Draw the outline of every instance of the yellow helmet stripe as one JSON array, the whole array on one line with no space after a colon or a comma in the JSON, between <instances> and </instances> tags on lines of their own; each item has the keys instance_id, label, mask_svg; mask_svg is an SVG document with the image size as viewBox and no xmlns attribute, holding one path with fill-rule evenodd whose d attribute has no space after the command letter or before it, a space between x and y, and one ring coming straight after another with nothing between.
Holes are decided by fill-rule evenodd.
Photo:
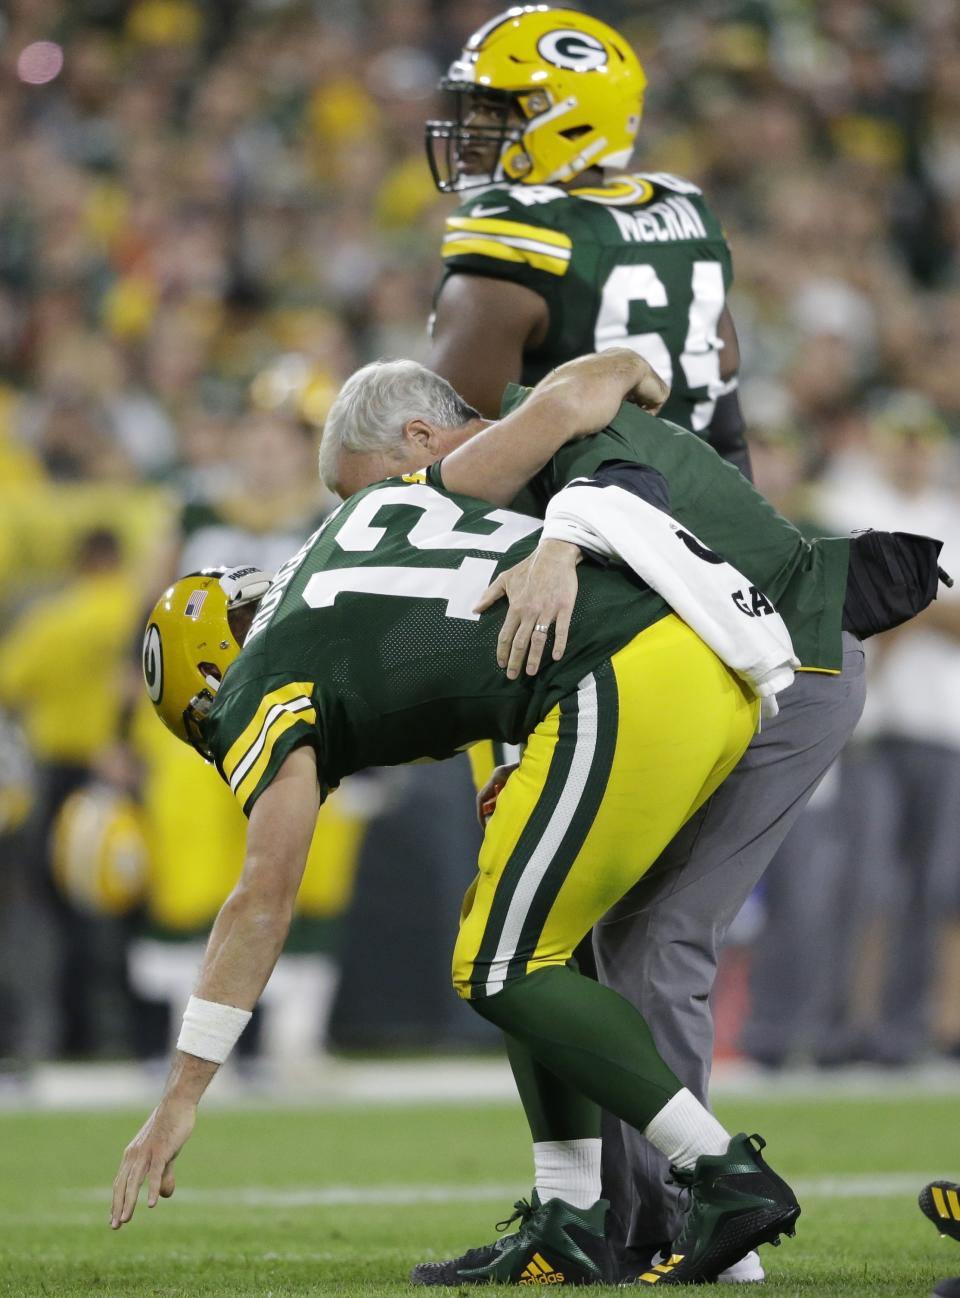
<instances>
[{"instance_id":1,"label":"yellow helmet stripe","mask_svg":"<svg viewBox=\"0 0 960 1298\"><path fill-rule=\"evenodd\" d=\"M223 770L233 792L237 793L237 788L264 747L269 729L283 712L288 711L292 704L298 710L311 707L310 696L314 684L307 682L293 682L270 692L263 697L253 717L229 750L223 762Z\"/></svg>"},{"instance_id":2,"label":"yellow helmet stripe","mask_svg":"<svg viewBox=\"0 0 960 1298\"><path fill-rule=\"evenodd\" d=\"M448 217L446 224L446 231L467 231L478 234L508 236L515 238L532 240L540 244L550 245L557 249L572 250L572 241L570 236L563 232L515 221L485 217L466 217Z\"/></svg>"}]
</instances>

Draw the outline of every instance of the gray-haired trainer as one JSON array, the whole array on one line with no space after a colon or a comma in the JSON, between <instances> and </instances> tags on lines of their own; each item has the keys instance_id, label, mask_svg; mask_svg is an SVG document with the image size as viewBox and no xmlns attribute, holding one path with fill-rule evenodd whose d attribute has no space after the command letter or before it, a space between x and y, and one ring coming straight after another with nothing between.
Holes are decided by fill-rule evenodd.
<instances>
[{"instance_id":1,"label":"gray-haired trainer","mask_svg":"<svg viewBox=\"0 0 960 1298\"><path fill-rule=\"evenodd\" d=\"M519 1200L512 1215L501 1227L520 1219L520 1228L488 1245L471 1249L459 1258L438 1262L423 1262L414 1267L410 1277L414 1284L455 1286L494 1283L525 1285L586 1284L613 1283L612 1262L604 1231L608 1201L600 1200L590 1208L580 1209L554 1197L542 1204L535 1189L529 1202Z\"/></svg>"},{"instance_id":2,"label":"gray-haired trainer","mask_svg":"<svg viewBox=\"0 0 960 1298\"><path fill-rule=\"evenodd\" d=\"M713 1282L725 1270L763 1242L777 1244L781 1234L793 1235L800 1208L792 1189L766 1163L759 1152L766 1144L759 1136L742 1134L733 1137L725 1155L700 1157L691 1171L672 1170L675 1181L690 1191L690 1207L682 1231L672 1245L669 1257L636 1278L639 1285L670 1285Z\"/></svg>"}]
</instances>

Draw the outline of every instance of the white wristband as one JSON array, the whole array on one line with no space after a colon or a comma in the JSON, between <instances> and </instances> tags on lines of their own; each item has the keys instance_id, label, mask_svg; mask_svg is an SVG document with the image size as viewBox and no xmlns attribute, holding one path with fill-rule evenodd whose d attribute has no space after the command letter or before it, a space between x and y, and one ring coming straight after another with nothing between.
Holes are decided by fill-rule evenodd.
<instances>
[{"instance_id":1,"label":"white wristband","mask_svg":"<svg viewBox=\"0 0 960 1298\"><path fill-rule=\"evenodd\" d=\"M251 1018L252 1012L227 1005L198 998L191 995L184 1014L177 1044L178 1050L220 1065L226 1060L244 1028Z\"/></svg>"}]
</instances>

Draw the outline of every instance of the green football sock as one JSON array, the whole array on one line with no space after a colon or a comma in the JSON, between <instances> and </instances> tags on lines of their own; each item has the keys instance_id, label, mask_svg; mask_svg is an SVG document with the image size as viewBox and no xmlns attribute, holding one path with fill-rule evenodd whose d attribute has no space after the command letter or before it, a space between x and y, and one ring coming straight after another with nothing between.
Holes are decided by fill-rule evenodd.
<instances>
[{"instance_id":1,"label":"green football sock","mask_svg":"<svg viewBox=\"0 0 960 1298\"><path fill-rule=\"evenodd\" d=\"M538 1061L523 1042L505 1032L507 1053L522 1105L529 1124L533 1142L562 1141L600 1137L601 1116L599 1107L581 1092Z\"/></svg>"},{"instance_id":2,"label":"green football sock","mask_svg":"<svg viewBox=\"0 0 960 1298\"><path fill-rule=\"evenodd\" d=\"M567 1085L568 1095L575 1091L642 1131L673 1095L683 1087L659 1055L645 1020L629 1003L613 991L564 966L555 965L517 979L499 993L470 1001L472 1008L528 1048L535 1061ZM557 1115L535 1100L532 1122L550 1124ZM596 1129L567 1135L597 1135ZM549 1080L540 1073L537 1079L545 1085Z\"/></svg>"}]
</instances>

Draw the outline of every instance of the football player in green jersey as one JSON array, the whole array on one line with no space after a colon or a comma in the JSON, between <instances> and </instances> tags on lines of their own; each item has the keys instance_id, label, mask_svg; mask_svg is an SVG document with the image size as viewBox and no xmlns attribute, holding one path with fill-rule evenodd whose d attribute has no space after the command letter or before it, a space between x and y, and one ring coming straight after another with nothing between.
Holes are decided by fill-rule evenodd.
<instances>
[{"instance_id":1,"label":"football player in green jersey","mask_svg":"<svg viewBox=\"0 0 960 1298\"><path fill-rule=\"evenodd\" d=\"M564 539L537 544L540 521L457 493L459 475L489 477L495 502L503 499L504 448L525 446L527 459L544 464L560 440L588 433L616 418L619 402L649 376L636 354L620 349L562 367L502 422L477 433L473 412L436 376L403 362L360 375L341 403L364 425L357 451L402 472L350 498L279 572L266 594L256 573L196 574L171 586L155 607L144 641L144 673L151 699L168 727L212 758L250 817L244 871L214 926L162 1101L125 1152L115 1183L111 1225L129 1222L144 1179L151 1206L174 1190L173 1161L192 1129L200 1096L244 1027L282 946L319 803L343 775L361 766L443 756L485 734L525 743L524 759L501 796L486 833L477 880L468 892L454 955L454 983L469 1004L522 1045L539 1076L524 1091L533 1133L550 1120L547 1079L559 1078L567 1093L563 1140L584 1151L584 1177L567 1195L535 1194L516 1233L453 1263L417 1269L423 1283L528 1282L546 1274L571 1283L612 1278L604 1230L606 1205L597 1195L600 1104L643 1131L691 1188L691 1211L674 1253L643 1280L667 1285L713 1278L746 1248L792 1231L800 1209L789 1187L767 1167L753 1138L729 1135L663 1064L641 1016L614 992L580 975L569 963L576 944L735 765L757 725L756 694L649 587L628 579L617 567L585 567L565 653L536 676L501 673L494 654L502 613L473 611L493 575L536 550L570 546ZM771 531L770 560L758 577L781 584L784 555L773 538L802 553L758 496L740 529L744 556L754 528ZM706 587L733 571L685 530L670 541L690 555ZM807 612L835 603L821 573L806 575L792 564ZM414 470L444 455L442 489ZM541 1141L539 1187L549 1188L550 1141ZM727 615L748 635L755 620L727 600ZM794 662L788 636L774 654Z\"/></svg>"},{"instance_id":2,"label":"football player in green jersey","mask_svg":"<svg viewBox=\"0 0 960 1298\"><path fill-rule=\"evenodd\" d=\"M663 510L719 552L733 556L749 583L731 594L738 607L764 618L768 605L763 592L771 594L784 616L805 669L786 696L785 708L801 681L818 681L818 689L807 688L807 749L815 755L805 770L812 779L825 743L839 748L845 737L843 725L832 724L824 699L849 698L858 711L863 679L850 669L846 640L884 627L873 604L882 605L890 594L871 582L871 557L863 540L854 543L852 577L848 579L848 541L807 543L793 526L775 516L744 478L694 436L625 407L602 433L564 447L512 505L541 515L552 497L568 483L586 476L613 486L621 479L637 497ZM553 1078L549 1105L529 1096L542 1076L515 1041L507 1046L527 1111L541 1115L533 1125L539 1194L556 1187L564 1199L587 1177L587 1141L563 1139L563 1125L576 1098L562 1096ZM363 390L394 371L391 365L371 366L353 377L330 415L322 451L322 466L327 485L346 494L397 463L388 458L370 462L371 448L364 434L369 418ZM545 643L547 626L558 612L565 619L572 600L561 584L544 588L542 567L522 619L505 619L498 643L499 660L515 677L530 647L528 670L535 669ZM625 955L656 974L654 989L660 996L677 985L671 969L683 955L681 939L670 928L662 945L654 932L642 951ZM729 920L729 904L721 889L694 886L688 938L705 922L712 934ZM503 503L508 496L497 494L506 481L517 449L512 443L500 451L492 484L487 478L460 477L459 483ZM773 830L784 808L766 798L760 781L760 804L750 812L751 833L762 840ZM904 617L914 612L936 587L935 544L920 562L922 597L900 611ZM680 868L665 853L667 890L675 887L677 871L689 860L701 868L680 836ZM660 1048L685 1058L681 1023L680 1047L665 1028ZM427 481L442 488L446 467L435 462L427 471ZM647 546L653 541L640 516L627 520ZM911 565L896 538L889 539L897 564ZM759 785L755 769L747 768L744 797ZM617 493L605 492L604 512L609 522ZM508 391L505 410L515 409L523 390ZM396 420L386 425L387 445L399 436ZM500 586L500 578L478 607L489 607ZM559 620L553 655L562 653L563 631ZM711 929L705 906L712 900L718 914ZM713 834L712 822L696 819L699 833ZM428 1282L438 1272L428 1266L417 1274ZM450 1262L439 1275L457 1274L458 1262ZM344 403L356 405L354 417L344 418ZM546 1118L559 1115L559 1128ZM868 544L888 544L875 536ZM689 961L680 974L690 977ZM771 583L771 564L779 576ZM743 762L729 779L737 780ZM729 838L729 824L719 823Z\"/></svg>"},{"instance_id":3,"label":"football player in green jersey","mask_svg":"<svg viewBox=\"0 0 960 1298\"><path fill-rule=\"evenodd\" d=\"M282 946L318 804L343 775L364 765L443 756L483 734L526 743L523 760L499 799L484 840L477 880L466 896L453 974L459 993L521 1049L529 1071L518 1080L534 1138L537 1187L517 1232L457 1260L415 1268L420 1283L600 1281L611 1277L599 1178L599 1104L643 1132L691 1190L691 1211L667 1259L641 1274L643 1284L711 1280L747 1249L792 1230L800 1208L747 1135L731 1137L663 1064L641 1016L612 991L579 975L569 964L574 946L733 767L750 738L769 673L747 664L768 661L783 688L795 662L790 636L773 633L767 654L764 624L782 624L762 590L781 601L800 641L836 661L847 594L841 588L848 542L809 544L696 438L641 414L650 457L672 442L660 465L626 477L605 457L591 484L561 490L546 510L550 538L537 544L538 520L458 493L465 481L479 482L498 505L514 490L518 463L528 477L562 441L607 425L616 445L622 395L649 396L649 371L634 353L615 350L563 366L501 422L487 429L444 381L408 361L368 367L347 383L328 419L327 437L369 469L400 473L355 493L278 573L266 593L258 573L194 574L163 593L144 640L144 675L150 695L167 726L211 757L251 818L241 881L217 918L162 1102L124 1154L114 1189L112 1225L128 1222L145 1178L150 1204L174 1191L172 1162L193 1127L199 1097L242 1029ZM746 637L745 667L733 673L648 584L629 581L618 568L585 567L565 651L536 675L499 673L493 661L502 613L475 611L490 577L531 553L571 552L571 540L618 559L610 522L623 513L633 491L647 513L647 534L677 556L669 561L706 609L714 590L727 592L712 613L730 631L726 660ZM733 569L694 534L699 522L718 529L751 576ZM692 453L710 462L710 488L682 462Z\"/></svg>"},{"instance_id":4,"label":"football player in green jersey","mask_svg":"<svg viewBox=\"0 0 960 1298\"><path fill-rule=\"evenodd\" d=\"M509 10L476 31L440 86L454 98L454 116L427 124L428 157L439 189L459 194L462 204L447 220L442 250L444 269L436 300L430 368L448 379L483 415L495 419L506 382L534 383L554 366L578 355L616 345L629 346L644 356L672 389L663 416L696 432L749 473L735 384L739 360L735 330L725 300L731 277L731 258L722 228L697 186L669 174L627 170L643 108L646 75L629 44L605 23L573 10L528 6Z\"/></svg>"},{"instance_id":5,"label":"football player in green jersey","mask_svg":"<svg viewBox=\"0 0 960 1298\"><path fill-rule=\"evenodd\" d=\"M526 5L500 14L473 34L441 84L456 105L448 120L427 123L428 156L437 186L461 200L446 225L429 363L486 416L497 417L502 390L509 381L534 382L551 365L617 343L646 355L673 388L664 415L698 434L749 478L750 464L737 392L739 348L726 297L732 277L731 258L721 225L696 186L671 174L635 172L629 163L642 112L646 78L634 51L616 30L578 11ZM842 678L801 675L776 721L763 727L738 769L636 889L593 935L598 971L645 1014L687 1085L705 1099L713 1044L710 996L720 948L730 923L851 733L864 704L863 649L848 635ZM605 1126L604 1183L621 1236L627 1275L651 1258L675 1233L678 1201L663 1162L635 1132ZM469 754L479 786L498 762L516 759L503 749L484 744ZM723 1279L761 1280L763 1271L754 1256Z\"/></svg>"}]
</instances>

